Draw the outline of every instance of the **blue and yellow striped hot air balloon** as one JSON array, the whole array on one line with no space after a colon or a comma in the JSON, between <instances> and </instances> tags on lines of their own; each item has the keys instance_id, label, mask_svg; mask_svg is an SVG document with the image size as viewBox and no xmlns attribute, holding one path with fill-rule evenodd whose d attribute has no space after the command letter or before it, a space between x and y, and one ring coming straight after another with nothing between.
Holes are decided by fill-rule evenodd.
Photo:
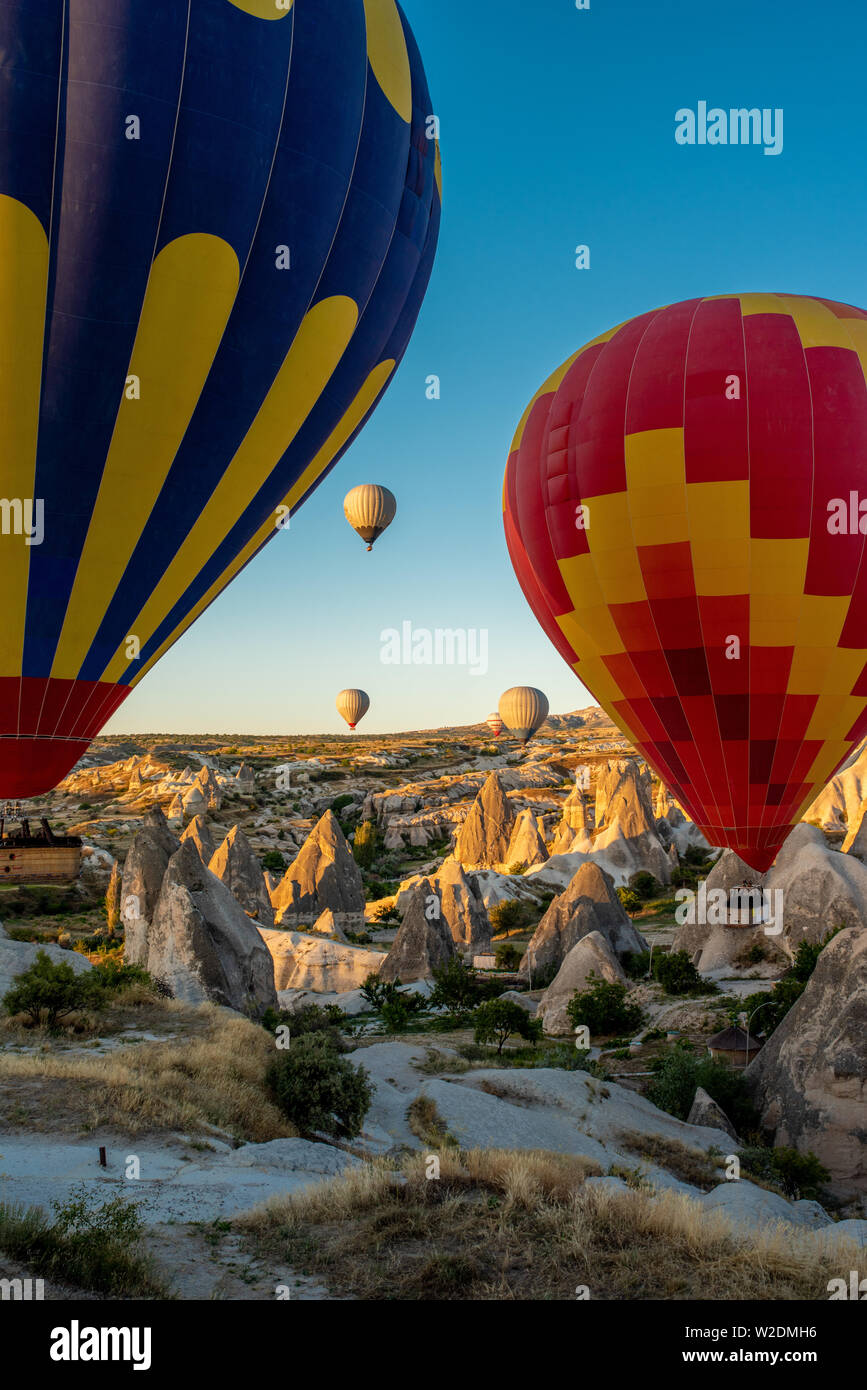
<instances>
[{"instance_id":1,"label":"blue and yellow striped hot air balloon","mask_svg":"<svg viewBox=\"0 0 867 1390\"><path fill-rule=\"evenodd\" d=\"M178 0L157 6L136 0L19 0L0 7L0 342L0 797L32 796L57 784L139 680L300 505L338 460L377 405L407 347L431 274L440 220L441 168L425 75L413 36L396 0Z\"/></svg>"}]
</instances>

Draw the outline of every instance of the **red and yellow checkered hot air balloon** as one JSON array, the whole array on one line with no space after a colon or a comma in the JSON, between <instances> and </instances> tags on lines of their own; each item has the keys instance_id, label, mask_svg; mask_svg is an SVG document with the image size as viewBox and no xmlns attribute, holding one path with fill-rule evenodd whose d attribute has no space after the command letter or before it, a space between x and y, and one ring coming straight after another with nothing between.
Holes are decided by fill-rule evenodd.
<instances>
[{"instance_id":1,"label":"red and yellow checkered hot air balloon","mask_svg":"<svg viewBox=\"0 0 867 1390\"><path fill-rule=\"evenodd\" d=\"M712 844L732 848L757 870L765 871L804 810L867 731L867 312L844 304L802 296L754 293L689 300L639 315L584 346L547 380L527 409L515 437L505 479L505 530L513 566L528 602L559 652L666 784Z\"/></svg>"}]
</instances>

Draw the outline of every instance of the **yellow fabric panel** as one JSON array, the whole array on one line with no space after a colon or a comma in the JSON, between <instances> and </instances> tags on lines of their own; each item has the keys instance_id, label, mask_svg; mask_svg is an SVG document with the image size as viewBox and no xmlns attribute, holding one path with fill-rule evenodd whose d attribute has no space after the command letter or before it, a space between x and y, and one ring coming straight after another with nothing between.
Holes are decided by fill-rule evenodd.
<instances>
[{"instance_id":1,"label":"yellow fabric panel","mask_svg":"<svg viewBox=\"0 0 867 1390\"><path fill-rule=\"evenodd\" d=\"M834 647L826 651L827 667L820 690L821 694L829 694L849 696L858 680L867 660L867 651L860 649L850 649Z\"/></svg>"},{"instance_id":2,"label":"yellow fabric panel","mask_svg":"<svg viewBox=\"0 0 867 1390\"><path fill-rule=\"evenodd\" d=\"M682 427L644 431L625 436L624 443L627 483L630 493L636 488L656 485L685 483L684 435Z\"/></svg>"},{"instance_id":3,"label":"yellow fabric panel","mask_svg":"<svg viewBox=\"0 0 867 1390\"><path fill-rule=\"evenodd\" d=\"M751 593L756 595L767 594L803 594L806 575L809 539L756 539L751 540Z\"/></svg>"},{"instance_id":4,"label":"yellow fabric panel","mask_svg":"<svg viewBox=\"0 0 867 1390\"><path fill-rule=\"evenodd\" d=\"M640 488L629 494L629 499L633 538L636 546L653 546L686 542L689 538L689 522L686 506L685 490L683 486L669 485L661 488Z\"/></svg>"},{"instance_id":5,"label":"yellow fabric panel","mask_svg":"<svg viewBox=\"0 0 867 1390\"><path fill-rule=\"evenodd\" d=\"M4 498L35 501L35 473L49 254L47 236L37 216L20 201L0 195L0 461L2 465ZM0 536L0 592L3 602L0 630L0 676L20 676L21 668L31 547L27 545L23 535ZM45 519L46 543L50 543L51 524L62 524L62 518Z\"/></svg>"},{"instance_id":6,"label":"yellow fabric panel","mask_svg":"<svg viewBox=\"0 0 867 1390\"><path fill-rule=\"evenodd\" d=\"M624 547L624 540L631 540L631 517L628 494L624 491L582 499L589 512L589 522L587 533L591 553L598 571L599 555L607 551L621 551Z\"/></svg>"},{"instance_id":7,"label":"yellow fabric panel","mask_svg":"<svg viewBox=\"0 0 867 1390\"><path fill-rule=\"evenodd\" d=\"M712 545L748 540L750 535L750 505L749 484L747 480L688 483L686 489L691 541Z\"/></svg>"},{"instance_id":8,"label":"yellow fabric panel","mask_svg":"<svg viewBox=\"0 0 867 1390\"><path fill-rule=\"evenodd\" d=\"M749 540L739 541L724 540L720 541L703 541L691 548L696 593L701 596L747 595L750 588L750 544Z\"/></svg>"},{"instance_id":9,"label":"yellow fabric panel","mask_svg":"<svg viewBox=\"0 0 867 1390\"><path fill-rule=\"evenodd\" d=\"M624 652L625 648L610 612L605 604L592 607L584 607L576 609L573 614L565 615L558 620L567 638L579 654L583 657L587 649L588 639L599 654L612 655Z\"/></svg>"},{"instance_id":10,"label":"yellow fabric panel","mask_svg":"<svg viewBox=\"0 0 867 1390\"><path fill-rule=\"evenodd\" d=\"M410 65L403 28L398 10L393 0L364 0L367 29L367 50L371 69L384 95L401 118L409 124L412 114L412 83Z\"/></svg>"},{"instance_id":11,"label":"yellow fabric panel","mask_svg":"<svg viewBox=\"0 0 867 1390\"><path fill-rule=\"evenodd\" d=\"M822 694L819 698L805 735L806 739L824 738L829 741L844 740L855 721L863 711L866 703L863 697L848 697L842 700L838 694Z\"/></svg>"},{"instance_id":12,"label":"yellow fabric panel","mask_svg":"<svg viewBox=\"0 0 867 1390\"><path fill-rule=\"evenodd\" d=\"M238 289L240 268L234 249L221 239L200 232L179 238L162 249L152 267L129 369L141 381L141 399L123 398L51 672L54 677L76 679L97 630L108 599L113 595L144 529L192 417L225 330Z\"/></svg>"},{"instance_id":13,"label":"yellow fabric panel","mask_svg":"<svg viewBox=\"0 0 867 1390\"><path fill-rule=\"evenodd\" d=\"M587 553L559 560L558 564L564 585L576 608L593 607L605 603L604 596L596 572L592 555Z\"/></svg>"},{"instance_id":14,"label":"yellow fabric panel","mask_svg":"<svg viewBox=\"0 0 867 1390\"><path fill-rule=\"evenodd\" d=\"M801 810L810 805L818 793L827 783L840 763L851 751L851 743L838 738L825 742L813 762L804 780L811 784L811 790Z\"/></svg>"},{"instance_id":15,"label":"yellow fabric panel","mask_svg":"<svg viewBox=\"0 0 867 1390\"><path fill-rule=\"evenodd\" d=\"M765 314L769 313L788 314L789 310L786 307L781 297L775 294L759 293L747 293L738 295L741 306L741 312L743 317L755 314Z\"/></svg>"},{"instance_id":16,"label":"yellow fabric panel","mask_svg":"<svg viewBox=\"0 0 867 1390\"><path fill-rule=\"evenodd\" d=\"M321 395L349 344L358 321L358 308L352 299L335 295L309 310L247 435L147 603L129 628L143 647L237 521L239 515L260 490L299 431ZM120 679L129 664L123 643L101 677L112 682Z\"/></svg>"},{"instance_id":17,"label":"yellow fabric panel","mask_svg":"<svg viewBox=\"0 0 867 1390\"><path fill-rule=\"evenodd\" d=\"M310 465L283 500L282 506L292 508L315 479L323 472L362 422L388 381L396 366L395 359L386 359L371 372L352 405ZM130 683L134 687L220 593L261 546L275 528L276 517L261 527L227 569L210 587L190 612L148 660Z\"/></svg>"},{"instance_id":18,"label":"yellow fabric panel","mask_svg":"<svg viewBox=\"0 0 867 1390\"><path fill-rule=\"evenodd\" d=\"M800 617L796 645L806 647L827 647L839 641L851 602L850 596L821 596L804 594L801 599Z\"/></svg>"},{"instance_id":19,"label":"yellow fabric panel","mask_svg":"<svg viewBox=\"0 0 867 1390\"><path fill-rule=\"evenodd\" d=\"M230 4L255 17L270 20L285 18L291 11L295 0L229 0Z\"/></svg>"},{"instance_id":20,"label":"yellow fabric panel","mask_svg":"<svg viewBox=\"0 0 867 1390\"><path fill-rule=\"evenodd\" d=\"M782 302L795 322L800 338L805 349L820 346L834 346L852 350L852 341L846 331L846 321L839 318L828 308L815 299L780 296Z\"/></svg>"},{"instance_id":21,"label":"yellow fabric panel","mask_svg":"<svg viewBox=\"0 0 867 1390\"><path fill-rule=\"evenodd\" d=\"M792 694L815 695L821 691L826 672L829 653L829 648L803 647L795 647L786 692Z\"/></svg>"},{"instance_id":22,"label":"yellow fabric panel","mask_svg":"<svg viewBox=\"0 0 867 1390\"><path fill-rule=\"evenodd\" d=\"M801 595L752 595L750 601L750 645L765 647L788 647L795 646L801 602Z\"/></svg>"},{"instance_id":23,"label":"yellow fabric panel","mask_svg":"<svg viewBox=\"0 0 867 1390\"><path fill-rule=\"evenodd\" d=\"M858 355L865 378L867 378L867 320L856 318L848 318L841 321L844 325L850 341L849 344Z\"/></svg>"},{"instance_id":24,"label":"yellow fabric panel","mask_svg":"<svg viewBox=\"0 0 867 1390\"><path fill-rule=\"evenodd\" d=\"M607 667L601 658L591 658L582 663L582 677L586 679L597 701L601 704L605 701L609 702L624 699L623 694Z\"/></svg>"}]
</instances>

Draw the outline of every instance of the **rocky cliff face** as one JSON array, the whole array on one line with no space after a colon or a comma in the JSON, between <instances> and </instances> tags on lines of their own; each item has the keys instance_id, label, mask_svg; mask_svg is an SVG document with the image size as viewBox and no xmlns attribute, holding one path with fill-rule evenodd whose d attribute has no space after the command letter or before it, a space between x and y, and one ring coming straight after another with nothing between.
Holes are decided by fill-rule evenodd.
<instances>
[{"instance_id":1,"label":"rocky cliff face","mask_svg":"<svg viewBox=\"0 0 867 1390\"><path fill-rule=\"evenodd\" d=\"M574 1026L568 1016L567 1007L576 991L584 991L591 982L591 976L612 983L627 984L627 978L607 940L600 932L593 930L583 937L568 951L556 976L540 1000L539 1013L546 1033L554 1035L572 1034Z\"/></svg>"},{"instance_id":2,"label":"rocky cliff face","mask_svg":"<svg viewBox=\"0 0 867 1390\"><path fill-rule=\"evenodd\" d=\"M187 840L169 860L147 935L146 968L155 978L165 984L175 998L194 1003L211 1001L259 1018L267 1007L277 1007L272 959L255 926L226 886L203 865L195 844Z\"/></svg>"},{"instance_id":3,"label":"rocky cliff face","mask_svg":"<svg viewBox=\"0 0 867 1390\"><path fill-rule=\"evenodd\" d=\"M404 983L432 977L433 970L445 964L455 953L455 946L450 929L442 914L440 901L430 882L424 878L414 889L407 911L380 972L381 979L390 981L399 980Z\"/></svg>"},{"instance_id":4,"label":"rocky cliff face","mask_svg":"<svg viewBox=\"0 0 867 1390\"><path fill-rule=\"evenodd\" d=\"M568 953L579 940L594 931L599 932L617 957L621 957L625 952L646 950L646 944L624 910L614 890L613 879L594 863L588 862L581 866L565 891L555 898L542 918L529 944L520 966L521 972L536 971L553 965L560 966Z\"/></svg>"},{"instance_id":5,"label":"rocky cliff face","mask_svg":"<svg viewBox=\"0 0 867 1390\"><path fill-rule=\"evenodd\" d=\"M242 829L235 825L209 861L209 868L230 890L246 913L263 926L272 926L274 918L273 910L260 863Z\"/></svg>"},{"instance_id":6,"label":"rocky cliff face","mask_svg":"<svg viewBox=\"0 0 867 1390\"><path fill-rule=\"evenodd\" d=\"M340 826L329 809L322 816L308 836L296 858L286 871L272 897L276 922L282 925L312 925L325 909L330 908L344 927L352 927L363 922L364 896L361 872L350 851Z\"/></svg>"},{"instance_id":7,"label":"rocky cliff face","mask_svg":"<svg viewBox=\"0 0 867 1390\"><path fill-rule=\"evenodd\" d=\"M867 928L847 928L825 947L805 990L745 1073L766 1128L773 1131L775 1143L815 1153L832 1174L834 1192L844 1198L867 1192Z\"/></svg>"},{"instance_id":8,"label":"rocky cliff face","mask_svg":"<svg viewBox=\"0 0 867 1390\"><path fill-rule=\"evenodd\" d=\"M148 932L169 860L179 847L179 842L171 831L161 810L157 808L147 813L141 828L134 837L124 865L121 889L121 916L125 937L124 953L126 962L146 966L148 946Z\"/></svg>"},{"instance_id":9,"label":"rocky cliff face","mask_svg":"<svg viewBox=\"0 0 867 1390\"><path fill-rule=\"evenodd\" d=\"M507 797L503 783L498 773L492 772L488 776L456 838L454 856L465 868L497 868L506 864L511 839L516 819L515 807Z\"/></svg>"}]
</instances>

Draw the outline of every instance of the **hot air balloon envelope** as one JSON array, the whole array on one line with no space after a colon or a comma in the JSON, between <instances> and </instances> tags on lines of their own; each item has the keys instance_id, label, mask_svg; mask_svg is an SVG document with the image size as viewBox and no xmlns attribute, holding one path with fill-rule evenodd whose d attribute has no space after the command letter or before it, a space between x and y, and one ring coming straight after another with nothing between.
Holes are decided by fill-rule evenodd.
<instances>
[{"instance_id":1,"label":"hot air balloon envelope","mask_svg":"<svg viewBox=\"0 0 867 1390\"><path fill-rule=\"evenodd\" d=\"M504 692L499 701L499 712L505 726L525 745L544 722L550 712L547 698L540 690L530 687L514 687Z\"/></svg>"},{"instance_id":2,"label":"hot air balloon envelope","mask_svg":"<svg viewBox=\"0 0 867 1390\"><path fill-rule=\"evenodd\" d=\"M383 394L407 346L431 273L440 217L440 156L426 129L431 103L415 42L396 0L321 0L277 6L273 0L196 0L196 4L76 1L0 5L0 462L5 534L0 542L0 797L28 796L49 789L67 772L134 685L298 508L350 445Z\"/></svg>"},{"instance_id":3,"label":"hot air balloon envelope","mask_svg":"<svg viewBox=\"0 0 867 1390\"><path fill-rule=\"evenodd\" d=\"M379 485L362 484L350 490L344 501L344 513L349 524L366 543L369 552L376 540L392 522L396 513L396 499L388 489Z\"/></svg>"},{"instance_id":4,"label":"hot air balloon envelope","mask_svg":"<svg viewBox=\"0 0 867 1390\"><path fill-rule=\"evenodd\" d=\"M339 713L353 731L370 707L370 699L365 691L358 689L346 689L339 693L336 700L336 707Z\"/></svg>"},{"instance_id":5,"label":"hot air balloon envelope","mask_svg":"<svg viewBox=\"0 0 867 1390\"><path fill-rule=\"evenodd\" d=\"M538 620L580 679L638 749L712 844L730 847L760 872L768 868L794 823L867 732L867 540L849 505L867 494L867 312L827 300L773 293L725 295L679 303L641 315L589 342L550 377L524 413L507 466L504 498L506 536L515 572Z\"/></svg>"}]
</instances>

